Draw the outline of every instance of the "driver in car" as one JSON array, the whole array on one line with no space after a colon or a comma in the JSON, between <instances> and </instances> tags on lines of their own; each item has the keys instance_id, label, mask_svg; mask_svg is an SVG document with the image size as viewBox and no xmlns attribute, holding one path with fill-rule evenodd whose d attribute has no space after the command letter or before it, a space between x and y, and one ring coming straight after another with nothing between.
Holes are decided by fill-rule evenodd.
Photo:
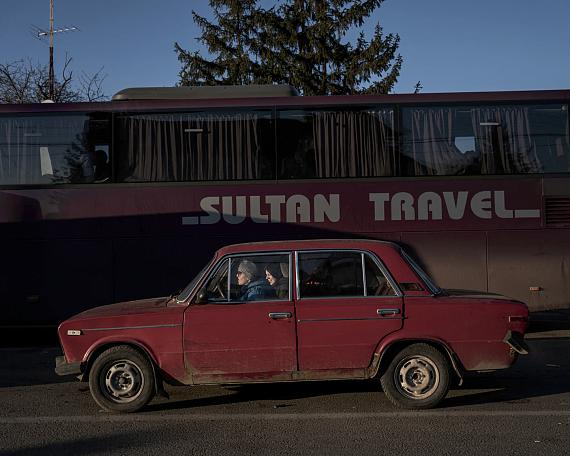
<instances>
[{"instance_id":1,"label":"driver in car","mask_svg":"<svg viewBox=\"0 0 570 456\"><path fill-rule=\"evenodd\" d=\"M240 301L253 301L276 297L275 291L267 281L266 279L258 276L258 270L256 264L249 260L242 260L238 266L236 276L241 289Z\"/></svg>"}]
</instances>

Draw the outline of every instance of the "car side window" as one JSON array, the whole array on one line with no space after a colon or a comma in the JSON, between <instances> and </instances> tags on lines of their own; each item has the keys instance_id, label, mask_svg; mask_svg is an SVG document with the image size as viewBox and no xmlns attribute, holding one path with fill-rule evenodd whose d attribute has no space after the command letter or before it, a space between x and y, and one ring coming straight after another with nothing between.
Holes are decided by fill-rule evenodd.
<instances>
[{"instance_id":1,"label":"car side window","mask_svg":"<svg viewBox=\"0 0 570 456\"><path fill-rule=\"evenodd\" d=\"M266 300L284 300L289 299L289 254L268 254L264 255L238 256L230 258L230 290L229 295L231 301L244 302Z\"/></svg>"},{"instance_id":2,"label":"car side window","mask_svg":"<svg viewBox=\"0 0 570 456\"><path fill-rule=\"evenodd\" d=\"M366 285L367 296L396 296L396 292L387 279L385 275L373 259L368 254L364 254Z\"/></svg>"},{"instance_id":3,"label":"car side window","mask_svg":"<svg viewBox=\"0 0 570 456\"><path fill-rule=\"evenodd\" d=\"M301 297L324 297L347 296L364 296L364 289L362 267L362 255L357 252L307 252L299 254L299 276Z\"/></svg>"}]
</instances>

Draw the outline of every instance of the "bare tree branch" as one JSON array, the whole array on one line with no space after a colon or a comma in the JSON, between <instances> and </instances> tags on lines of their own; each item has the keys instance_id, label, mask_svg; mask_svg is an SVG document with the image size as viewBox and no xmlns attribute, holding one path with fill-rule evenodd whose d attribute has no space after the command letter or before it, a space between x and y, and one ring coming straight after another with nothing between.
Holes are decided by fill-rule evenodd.
<instances>
[{"instance_id":1,"label":"bare tree branch","mask_svg":"<svg viewBox=\"0 0 570 456\"><path fill-rule=\"evenodd\" d=\"M21 103L36 103L41 102L49 98L49 73L47 65L35 64L30 60L19 60L0 64L0 103L16 104ZM103 82L107 75L103 73L103 67L94 74L90 75L83 71L78 77L74 77L74 73L71 68L72 58L66 55L64 64L60 76L56 78L55 85L54 102L102 101L107 98L103 90Z\"/></svg>"},{"instance_id":2,"label":"bare tree branch","mask_svg":"<svg viewBox=\"0 0 570 456\"><path fill-rule=\"evenodd\" d=\"M100 101L105 100L106 96L103 91L102 85L107 75L103 73L104 68L102 67L93 75L89 75L83 71L79 78L79 82L81 89L81 91L84 95L87 101L91 102L96 101Z\"/></svg>"}]
</instances>

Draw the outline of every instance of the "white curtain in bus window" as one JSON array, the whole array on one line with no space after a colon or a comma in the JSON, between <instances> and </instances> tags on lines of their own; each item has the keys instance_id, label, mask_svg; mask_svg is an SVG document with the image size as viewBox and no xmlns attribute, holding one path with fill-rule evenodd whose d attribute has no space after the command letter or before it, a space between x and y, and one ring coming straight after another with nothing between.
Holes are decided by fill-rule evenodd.
<instances>
[{"instance_id":1,"label":"white curtain in bus window","mask_svg":"<svg viewBox=\"0 0 570 456\"><path fill-rule=\"evenodd\" d=\"M86 149L84 130L88 118L84 116L28 116L20 117L0 118L0 184L9 185L46 184L76 182L90 182L93 178L93 167Z\"/></svg>"},{"instance_id":2,"label":"white curtain in bus window","mask_svg":"<svg viewBox=\"0 0 570 456\"><path fill-rule=\"evenodd\" d=\"M199 113L149 114L123 116L118 119L120 148L125 154L118 162L118 179L126 182L235 180L264 179L268 167L271 173L272 165L266 162L263 150L268 148L263 139L264 120L271 122L270 114L251 112L203 112Z\"/></svg>"},{"instance_id":3,"label":"white curtain in bus window","mask_svg":"<svg viewBox=\"0 0 570 456\"><path fill-rule=\"evenodd\" d=\"M408 175L466 175L489 174L520 174L554 172L568 172L570 168L570 145L568 129L568 112L566 105L503 105L499 106L482 106L403 108L403 145L402 149L404 173Z\"/></svg>"},{"instance_id":4,"label":"white curtain in bus window","mask_svg":"<svg viewBox=\"0 0 570 456\"><path fill-rule=\"evenodd\" d=\"M525 144L518 138L512 136L502 140L506 143L513 155L512 159L516 173L557 173L570 171L570 143L568 117L568 105L554 104L546 104L542 105L533 105L525 107L526 111L526 119L530 133L530 145L526 157L521 154ZM509 125L514 121L520 122L520 116L510 119L512 107L506 107L502 109L509 115L503 115L503 121L497 129L496 136L500 138L504 131L503 124ZM516 110L522 110L518 106Z\"/></svg>"},{"instance_id":5,"label":"white curtain in bus window","mask_svg":"<svg viewBox=\"0 0 570 456\"><path fill-rule=\"evenodd\" d=\"M451 175L464 174L472 165L474 158L469 151L462 151L455 142L456 130L462 130L462 120L460 116L461 110L454 108L443 108L422 108L405 110L405 135L403 153L408 159L406 174L418 176L423 175ZM461 137L465 138L469 137L461 132Z\"/></svg>"},{"instance_id":6,"label":"white curtain in bus window","mask_svg":"<svg viewBox=\"0 0 570 456\"><path fill-rule=\"evenodd\" d=\"M335 112L325 111L313 113L314 158L317 177L327 178L332 177L358 177L393 176L396 170L396 161L394 131L394 110L368 110L366 111L341 111Z\"/></svg>"},{"instance_id":7,"label":"white curtain in bus window","mask_svg":"<svg viewBox=\"0 0 570 456\"><path fill-rule=\"evenodd\" d=\"M481 158L481 174L513 174L538 173L542 170L532 135L529 119L529 107L522 107L511 106L507 107L484 107L472 109L472 116L473 130L476 136Z\"/></svg>"}]
</instances>

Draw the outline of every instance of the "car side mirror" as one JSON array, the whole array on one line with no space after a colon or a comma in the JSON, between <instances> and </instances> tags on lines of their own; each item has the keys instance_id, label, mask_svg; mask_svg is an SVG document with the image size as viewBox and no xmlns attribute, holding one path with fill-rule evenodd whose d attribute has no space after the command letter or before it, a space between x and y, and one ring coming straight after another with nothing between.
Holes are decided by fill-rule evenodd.
<instances>
[{"instance_id":1,"label":"car side mirror","mask_svg":"<svg viewBox=\"0 0 570 456\"><path fill-rule=\"evenodd\" d=\"M197 304L204 304L208 302L209 301L208 298L207 292L205 288L202 288L198 293L196 297L195 302Z\"/></svg>"}]
</instances>

